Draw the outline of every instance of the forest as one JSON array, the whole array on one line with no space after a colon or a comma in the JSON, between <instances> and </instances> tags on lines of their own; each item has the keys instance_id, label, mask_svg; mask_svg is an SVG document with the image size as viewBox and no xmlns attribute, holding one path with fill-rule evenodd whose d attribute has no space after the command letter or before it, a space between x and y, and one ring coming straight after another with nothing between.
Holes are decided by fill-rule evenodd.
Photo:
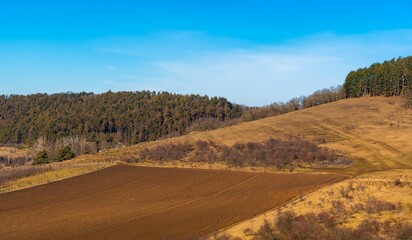
<instances>
[{"instance_id":1,"label":"forest","mask_svg":"<svg viewBox=\"0 0 412 240\"><path fill-rule=\"evenodd\" d=\"M0 96L0 142L4 144L33 144L40 139L44 138L47 142L55 142L67 137L75 138L79 141L97 143L97 148L103 148L108 144L115 145L116 143L131 144L158 139L163 136L172 135L180 135L196 120L202 118L212 118L221 121L240 117L241 113L240 107L231 103L224 98L220 98L195 95L182 95L163 92L159 93L147 91L139 92L109 92L101 94L85 93L65 93L49 95L45 94Z\"/></svg>"},{"instance_id":2,"label":"forest","mask_svg":"<svg viewBox=\"0 0 412 240\"><path fill-rule=\"evenodd\" d=\"M85 93L72 93L20 95L0 96L0 145L30 145L40 152L46 149L52 152L69 145L77 155L119 146L135 144L167 137L176 136L196 131L210 130L240 123L277 115L338 100L343 98L342 87L334 87L326 89L320 90L307 97L294 98L285 103L281 102L262 107L249 107L232 103L223 98L194 95L184 95L161 92L142 91L138 92L109 92L101 94Z\"/></svg>"},{"instance_id":3,"label":"forest","mask_svg":"<svg viewBox=\"0 0 412 240\"><path fill-rule=\"evenodd\" d=\"M358 69L358 70L350 72L347 76L343 85L345 94L345 96L350 98L354 97L371 96L408 96L411 94L412 82L412 57L407 57L403 58L394 59L381 63L373 63L370 67Z\"/></svg>"}]
</instances>

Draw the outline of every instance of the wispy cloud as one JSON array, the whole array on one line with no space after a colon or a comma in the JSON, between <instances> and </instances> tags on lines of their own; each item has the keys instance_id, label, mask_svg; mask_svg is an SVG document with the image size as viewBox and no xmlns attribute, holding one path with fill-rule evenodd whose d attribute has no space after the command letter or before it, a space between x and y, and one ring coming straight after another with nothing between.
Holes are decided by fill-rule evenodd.
<instances>
[{"instance_id":1,"label":"wispy cloud","mask_svg":"<svg viewBox=\"0 0 412 240\"><path fill-rule=\"evenodd\" d=\"M198 32L184 34L184 32L162 34L159 39L153 40L151 45L146 41L140 40L134 43L129 41L120 53L112 50L111 54L128 54L127 47L133 52L137 49L144 49L146 58L139 59L136 64L144 67L129 68L117 76L117 89L122 90L129 90L135 87L146 87L151 90L168 91L183 93L195 93L224 96L235 102L253 105L259 105L268 104L274 101L284 101L292 97L308 94L318 89L342 84L347 73L351 70L366 66L374 62L412 54L412 29L386 32L377 32L360 35L341 36L332 34L322 34L310 36L278 45L255 45L238 41L232 41L225 39L214 38ZM185 45L176 43L185 41ZM135 76L131 78L124 77L128 75Z\"/></svg>"}]
</instances>

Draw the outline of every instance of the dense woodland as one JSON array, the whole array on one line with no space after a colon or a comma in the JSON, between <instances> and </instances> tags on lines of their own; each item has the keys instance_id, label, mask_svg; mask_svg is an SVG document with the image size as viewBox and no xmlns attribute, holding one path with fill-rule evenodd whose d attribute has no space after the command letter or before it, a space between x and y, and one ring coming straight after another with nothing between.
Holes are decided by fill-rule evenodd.
<instances>
[{"instance_id":1,"label":"dense woodland","mask_svg":"<svg viewBox=\"0 0 412 240\"><path fill-rule=\"evenodd\" d=\"M367 68L363 68L350 72L346 78L344 85L343 85L346 97L376 96L405 96L410 94L412 86L412 57L406 57L404 58L393 59L382 63L375 63Z\"/></svg>"},{"instance_id":2,"label":"dense woodland","mask_svg":"<svg viewBox=\"0 0 412 240\"><path fill-rule=\"evenodd\" d=\"M164 92L160 93L145 91L140 92L108 92L103 94L83 93L65 93L49 95L45 94L0 96L0 143L7 144L33 144L37 142L56 142L66 138L65 142L92 142L98 144L93 148L105 148L107 144L112 145L119 143L127 145L157 139L164 136L185 133L186 129L196 120L202 118L212 118L220 121L241 117L241 107L232 104L224 98L220 98L195 95L186 95L172 94Z\"/></svg>"},{"instance_id":3,"label":"dense woodland","mask_svg":"<svg viewBox=\"0 0 412 240\"><path fill-rule=\"evenodd\" d=\"M194 95L183 95L164 92L159 93L146 91L136 92L109 92L101 94L85 93L63 93L49 95L45 94L0 96L0 144L23 144L32 145L39 151L49 148L51 152L69 145L77 155L120 145L127 145L154 140L165 137L180 135L194 131L203 131L277 115L341 99L343 95L341 86L317 91L308 97L295 98L285 103L276 103L263 107L248 107L234 104L223 98Z\"/></svg>"}]
</instances>

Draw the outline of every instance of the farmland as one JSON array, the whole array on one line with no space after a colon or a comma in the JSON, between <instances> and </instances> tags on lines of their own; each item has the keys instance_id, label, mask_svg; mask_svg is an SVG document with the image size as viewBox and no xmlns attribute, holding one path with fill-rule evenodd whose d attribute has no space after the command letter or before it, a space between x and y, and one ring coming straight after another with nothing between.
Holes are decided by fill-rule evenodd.
<instances>
[{"instance_id":1,"label":"farmland","mask_svg":"<svg viewBox=\"0 0 412 240\"><path fill-rule=\"evenodd\" d=\"M177 239L204 236L220 229L274 208L302 194L345 179L343 175L327 174L319 174L253 173L211 170L138 167L119 165L81 176L23 190L0 195L0 218L7 221L0 221L0 235L9 239L115 239L151 239L172 238Z\"/></svg>"}]
</instances>

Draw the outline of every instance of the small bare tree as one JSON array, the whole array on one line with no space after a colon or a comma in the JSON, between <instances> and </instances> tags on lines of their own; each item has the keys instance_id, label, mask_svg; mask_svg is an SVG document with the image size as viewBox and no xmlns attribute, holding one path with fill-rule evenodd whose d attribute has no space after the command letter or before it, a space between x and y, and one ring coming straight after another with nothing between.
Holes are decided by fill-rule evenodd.
<instances>
[{"instance_id":1,"label":"small bare tree","mask_svg":"<svg viewBox=\"0 0 412 240\"><path fill-rule=\"evenodd\" d=\"M40 137L35 141L33 145L33 149L35 152L39 152L47 149L48 148L48 144L47 139L45 136L42 136Z\"/></svg>"}]
</instances>

